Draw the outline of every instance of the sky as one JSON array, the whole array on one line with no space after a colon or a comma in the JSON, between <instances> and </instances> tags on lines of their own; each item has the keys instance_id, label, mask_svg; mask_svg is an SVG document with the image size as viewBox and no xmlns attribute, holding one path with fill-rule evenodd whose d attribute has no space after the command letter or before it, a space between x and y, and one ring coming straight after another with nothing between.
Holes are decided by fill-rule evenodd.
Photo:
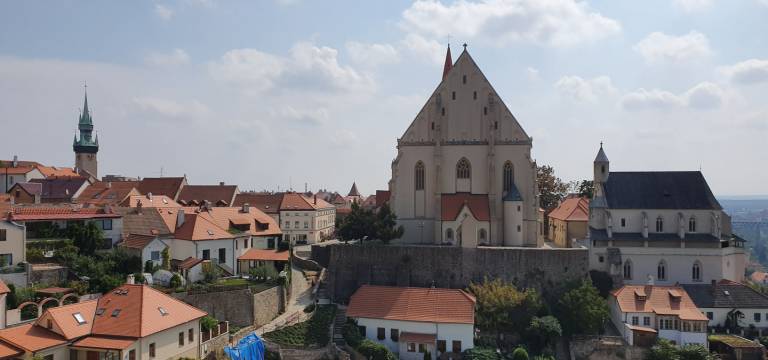
<instances>
[{"instance_id":1,"label":"sky","mask_svg":"<svg viewBox=\"0 0 768 360\"><path fill-rule=\"evenodd\" d=\"M463 43L533 141L533 156L539 165L551 165L564 181L591 179L593 160L602 140L613 171L702 170L715 195L768 195L768 0L714 0L584 1L560 0L361 1L259 0L56 1L12 0L0 2L0 158L19 158L59 166L73 166L72 141L87 81L89 102L100 143L99 173L141 177L186 175L191 184L237 183L241 190L329 189L346 193L354 180L364 195L387 187L398 140L440 81L447 42L451 43L455 60Z\"/></svg>"}]
</instances>

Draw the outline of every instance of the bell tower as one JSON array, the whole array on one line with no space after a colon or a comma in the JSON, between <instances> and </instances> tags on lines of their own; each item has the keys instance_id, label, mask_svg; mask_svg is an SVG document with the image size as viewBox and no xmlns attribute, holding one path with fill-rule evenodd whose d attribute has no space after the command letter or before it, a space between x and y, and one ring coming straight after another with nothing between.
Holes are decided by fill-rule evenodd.
<instances>
[{"instance_id":1,"label":"bell tower","mask_svg":"<svg viewBox=\"0 0 768 360\"><path fill-rule=\"evenodd\" d=\"M83 108L79 118L78 126L79 134L79 140L76 135L73 142L73 150L75 153L75 170L80 174L87 177L93 176L94 178L98 178L97 154L99 146L98 143L98 136L93 137L93 121L88 107L87 94L86 89Z\"/></svg>"}]
</instances>

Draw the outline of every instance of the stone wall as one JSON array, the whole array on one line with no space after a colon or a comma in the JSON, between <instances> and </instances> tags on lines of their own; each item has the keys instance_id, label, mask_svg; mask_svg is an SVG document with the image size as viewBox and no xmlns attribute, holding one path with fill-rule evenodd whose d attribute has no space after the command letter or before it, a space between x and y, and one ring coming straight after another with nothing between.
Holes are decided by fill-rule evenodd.
<instances>
[{"instance_id":1,"label":"stone wall","mask_svg":"<svg viewBox=\"0 0 768 360\"><path fill-rule=\"evenodd\" d=\"M0 274L0 280L7 284L12 284L18 288L22 288L27 287L28 283L27 278L27 272L21 272L19 273L12 273Z\"/></svg>"},{"instance_id":2,"label":"stone wall","mask_svg":"<svg viewBox=\"0 0 768 360\"><path fill-rule=\"evenodd\" d=\"M253 295L253 310L254 318L252 324L258 327L260 327L268 323L275 318L285 310L285 295L283 286L276 286Z\"/></svg>"},{"instance_id":3,"label":"stone wall","mask_svg":"<svg viewBox=\"0 0 768 360\"><path fill-rule=\"evenodd\" d=\"M191 294L184 292L171 294L172 296L207 312L212 316L221 321L228 321L232 326L243 327L254 325L263 325L271 320L284 309L285 299L282 286L276 286L255 294L248 289Z\"/></svg>"},{"instance_id":4,"label":"stone wall","mask_svg":"<svg viewBox=\"0 0 768 360\"><path fill-rule=\"evenodd\" d=\"M324 246L315 244L311 246L311 258L321 266L327 269L329 265L330 253L331 248L335 246L342 246L339 244L332 246Z\"/></svg>"},{"instance_id":5,"label":"stone wall","mask_svg":"<svg viewBox=\"0 0 768 360\"><path fill-rule=\"evenodd\" d=\"M346 245L340 244L326 247L329 251L328 268L328 289L334 301L345 303L351 295L362 284L427 287L432 286L448 288L464 288L471 282L480 282L485 277L502 279L524 287L533 287L544 291L567 279L580 279L588 277L588 263L587 250L582 248L560 249L492 247L469 248L430 246L404 246ZM317 252L313 246L313 256ZM316 259L321 264L322 259Z\"/></svg>"},{"instance_id":6,"label":"stone wall","mask_svg":"<svg viewBox=\"0 0 768 360\"><path fill-rule=\"evenodd\" d=\"M625 343L621 337L611 336L582 336L571 339L569 346L571 360L644 360L647 349L634 346L630 346Z\"/></svg>"}]
</instances>

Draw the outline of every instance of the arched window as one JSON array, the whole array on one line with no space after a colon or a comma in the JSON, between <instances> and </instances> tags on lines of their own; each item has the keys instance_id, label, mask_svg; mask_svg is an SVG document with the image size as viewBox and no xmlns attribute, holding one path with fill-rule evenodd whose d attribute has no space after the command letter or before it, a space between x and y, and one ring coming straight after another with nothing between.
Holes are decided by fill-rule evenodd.
<instances>
[{"instance_id":1,"label":"arched window","mask_svg":"<svg viewBox=\"0 0 768 360\"><path fill-rule=\"evenodd\" d=\"M453 230L450 228L449 227L446 231L446 240L448 241L452 241L453 239Z\"/></svg>"},{"instance_id":2,"label":"arched window","mask_svg":"<svg viewBox=\"0 0 768 360\"><path fill-rule=\"evenodd\" d=\"M623 276L625 280L631 280L632 278L632 265L631 261L628 259L624 262L623 269Z\"/></svg>"},{"instance_id":3,"label":"arched window","mask_svg":"<svg viewBox=\"0 0 768 360\"><path fill-rule=\"evenodd\" d=\"M663 219L660 215L656 220L656 232L663 232Z\"/></svg>"},{"instance_id":4,"label":"arched window","mask_svg":"<svg viewBox=\"0 0 768 360\"><path fill-rule=\"evenodd\" d=\"M666 280L666 263L663 259L658 263L657 268L657 279L660 280Z\"/></svg>"},{"instance_id":5,"label":"arched window","mask_svg":"<svg viewBox=\"0 0 768 360\"><path fill-rule=\"evenodd\" d=\"M693 264L692 269L692 280L695 281L701 281L701 265L700 263L697 259Z\"/></svg>"},{"instance_id":6,"label":"arched window","mask_svg":"<svg viewBox=\"0 0 768 360\"><path fill-rule=\"evenodd\" d=\"M479 232L478 236L479 240L480 243L484 243L486 241L487 235L486 230L484 229L480 229Z\"/></svg>"},{"instance_id":7,"label":"arched window","mask_svg":"<svg viewBox=\"0 0 768 360\"><path fill-rule=\"evenodd\" d=\"M425 171L423 162L419 161L418 161L415 167L414 179L415 181L415 190L424 190L425 176Z\"/></svg>"},{"instance_id":8,"label":"arched window","mask_svg":"<svg viewBox=\"0 0 768 360\"><path fill-rule=\"evenodd\" d=\"M456 177L459 179L470 179L471 173L471 167L469 162L466 158L462 158L457 164L456 169Z\"/></svg>"},{"instance_id":9,"label":"arched window","mask_svg":"<svg viewBox=\"0 0 768 360\"><path fill-rule=\"evenodd\" d=\"M692 216L689 220L688 229L688 231L692 233L696 232L696 221L695 217Z\"/></svg>"},{"instance_id":10,"label":"arched window","mask_svg":"<svg viewBox=\"0 0 768 360\"><path fill-rule=\"evenodd\" d=\"M512 163L508 161L504 164L503 171L503 192L507 192L511 190L514 183L514 171Z\"/></svg>"}]
</instances>

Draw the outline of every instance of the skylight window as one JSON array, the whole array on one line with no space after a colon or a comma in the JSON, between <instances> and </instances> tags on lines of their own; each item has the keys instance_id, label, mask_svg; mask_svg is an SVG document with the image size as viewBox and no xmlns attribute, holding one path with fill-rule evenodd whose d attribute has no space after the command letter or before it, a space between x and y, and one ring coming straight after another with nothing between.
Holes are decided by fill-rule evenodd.
<instances>
[{"instance_id":1,"label":"skylight window","mask_svg":"<svg viewBox=\"0 0 768 360\"><path fill-rule=\"evenodd\" d=\"M116 309L112 312L111 316L114 317L118 317L119 313L120 315L121 309Z\"/></svg>"},{"instance_id":2,"label":"skylight window","mask_svg":"<svg viewBox=\"0 0 768 360\"><path fill-rule=\"evenodd\" d=\"M82 325L86 323L86 321L82 314L79 312L77 312L73 314L73 316L79 325Z\"/></svg>"},{"instance_id":3,"label":"skylight window","mask_svg":"<svg viewBox=\"0 0 768 360\"><path fill-rule=\"evenodd\" d=\"M212 230L207 230L208 235L213 236L214 234Z\"/></svg>"},{"instance_id":4,"label":"skylight window","mask_svg":"<svg viewBox=\"0 0 768 360\"><path fill-rule=\"evenodd\" d=\"M168 315L168 311L164 308L162 307L158 307L158 310L162 316L164 316Z\"/></svg>"},{"instance_id":5,"label":"skylight window","mask_svg":"<svg viewBox=\"0 0 768 360\"><path fill-rule=\"evenodd\" d=\"M105 313L105 308L97 308L96 312L95 314L99 316L103 315L104 311Z\"/></svg>"}]
</instances>

